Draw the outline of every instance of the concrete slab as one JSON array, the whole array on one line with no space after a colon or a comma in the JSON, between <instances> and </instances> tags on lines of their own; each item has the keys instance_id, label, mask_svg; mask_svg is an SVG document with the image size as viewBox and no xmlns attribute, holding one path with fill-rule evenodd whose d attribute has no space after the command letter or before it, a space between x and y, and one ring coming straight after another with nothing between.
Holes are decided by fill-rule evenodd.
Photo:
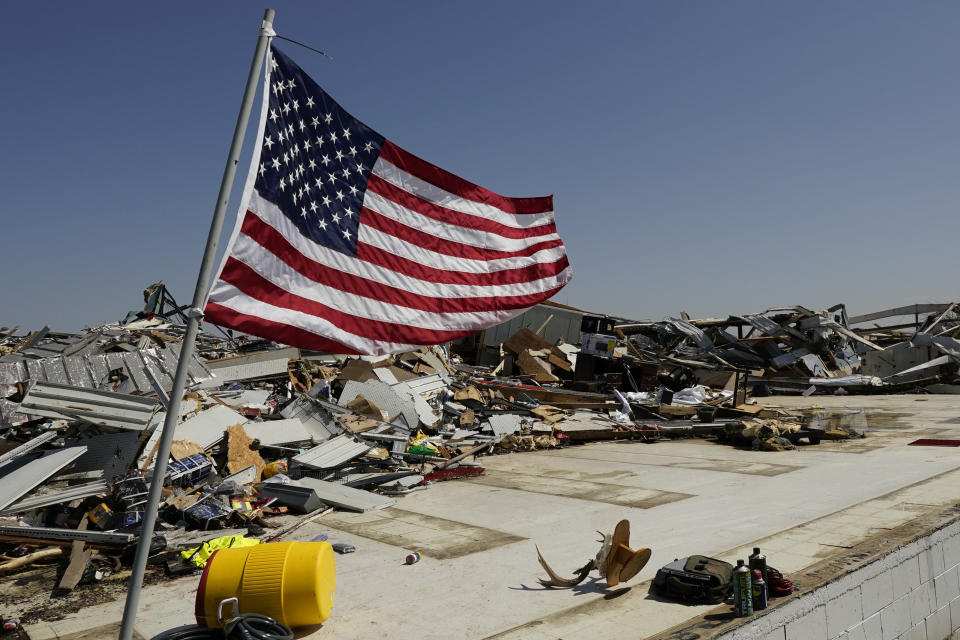
<instances>
[{"instance_id":1,"label":"concrete slab","mask_svg":"<svg viewBox=\"0 0 960 640\"><path fill-rule=\"evenodd\" d=\"M865 440L830 442L779 453L742 450L711 442L687 440L654 443L615 442L482 458L488 476L444 482L399 498L396 507L363 514L330 513L292 532L290 539L309 540L323 532L333 541L355 544L358 552L337 557L337 599L330 621L303 638L344 640L377 637L541 639L546 638L591 638L609 631L635 638L648 638L711 609L663 602L649 595L647 583L658 567L676 558L698 552L734 561L756 544L766 551L769 563L788 574L810 566L916 518L919 512L960 502L960 451L954 448L906 446L924 433L960 438L960 422L954 398L947 396L768 398L764 403L797 408L818 405L832 411L863 408L869 432ZM596 530L609 531L622 518L631 519L632 546L650 546L654 553L648 565L629 583L610 590L594 575L575 589L543 589L535 579L544 575L536 560L534 542L557 571L569 572L597 553ZM141 614L137 632L146 637L191 621L196 576L145 588L143 600L153 604ZM120 619L122 601L87 609L29 629L32 638L57 637L58 629L98 628ZM917 568L937 576L945 570L942 554ZM940 584L943 598L953 593L956 577L952 573ZM876 582L876 601L887 599L886 577ZM424 555L416 565L404 565L404 556L414 550ZM937 590L925 606L936 607ZM819 616L808 623L819 628Z\"/></svg>"}]
</instances>

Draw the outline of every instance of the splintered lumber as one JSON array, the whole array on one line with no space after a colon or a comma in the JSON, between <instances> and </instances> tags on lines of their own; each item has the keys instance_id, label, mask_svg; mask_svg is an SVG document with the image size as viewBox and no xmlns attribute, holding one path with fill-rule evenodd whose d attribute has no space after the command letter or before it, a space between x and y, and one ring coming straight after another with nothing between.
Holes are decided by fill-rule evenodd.
<instances>
[{"instance_id":1,"label":"splintered lumber","mask_svg":"<svg viewBox=\"0 0 960 640\"><path fill-rule=\"evenodd\" d=\"M521 328L503 343L503 349L508 352L517 356L526 350L534 350L551 349L553 345L531 331L525 328Z\"/></svg>"},{"instance_id":2,"label":"splintered lumber","mask_svg":"<svg viewBox=\"0 0 960 640\"><path fill-rule=\"evenodd\" d=\"M693 405L661 405L658 410L660 414L669 419L675 419L688 418L697 414L697 407Z\"/></svg>"},{"instance_id":3,"label":"splintered lumber","mask_svg":"<svg viewBox=\"0 0 960 640\"><path fill-rule=\"evenodd\" d=\"M557 356L555 353L551 352L548 357L548 361L551 365L556 366L566 371L572 371L573 367L564 355L564 357Z\"/></svg>"},{"instance_id":4,"label":"splintered lumber","mask_svg":"<svg viewBox=\"0 0 960 640\"><path fill-rule=\"evenodd\" d=\"M542 403L565 409L584 408L604 409L615 403L618 408L620 402L615 402L612 396L604 394L576 391L564 389L539 387L530 385L512 385L475 379L470 382L480 388L498 391L507 399L522 400L526 396Z\"/></svg>"},{"instance_id":5,"label":"splintered lumber","mask_svg":"<svg viewBox=\"0 0 960 640\"><path fill-rule=\"evenodd\" d=\"M541 335L543 331L546 327L552 320L554 318L554 314L550 314L539 327L535 332L536 335Z\"/></svg>"},{"instance_id":6,"label":"splintered lumber","mask_svg":"<svg viewBox=\"0 0 960 640\"><path fill-rule=\"evenodd\" d=\"M463 453L437 465L435 469L439 470L444 469L455 463L460 461L468 457L473 456L485 450L492 449L495 444L491 442L479 445L470 449Z\"/></svg>"},{"instance_id":7,"label":"splintered lumber","mask_svg":"<svg viewBox=\"0 0 960 640\"><path fill-rule=\"evenodd\" d=\"M571 371L572 367L564 352L538 335L526 328L521 328L502 344L503 350L511 355L520 356L526 351L549 351L549 358L551 363L567 371Z\"/></svg>"},{"instance_id":8,"label":"splintered lumber","mask_svg":"<svg viewBox=\"0 0 960 640\"><path fill-rule=\"evenodd\" d=\"M552 373L550 364L538 357L534 356L530 349L522 351L518 358L517 363L523 373L531 376L538 382L557 382L559 379Z\"/></svg>"},{"instance_id":9,"label":"splintered lumber","mask_svg":"<svg viewBox=\"0 0 960 640\"><path fill-rule=\"evenodd\" d=\"M9 561L4 563L0 563L0 573L14 570L42 560L61 556L63 553L63 549L59 547L54 547L40 550L32 553Z\"/></svg>"},{"instance_id":10,"label":"splintered lumber","mask_svg":"<svg viewBox=\"0 0 960 640\"><path fill-rule=\"evenodd\" d=\"M181 460L195 454L202 454L206 451L196 443L189 440L175 440L171 443L170 454L175 460Z\"/></svg>"},{"instance_id":11,"label":"splintered lumber","mask_svg":"<svg viewBox=\"0 0 960 640\"><path fill-rule=\"evenodd\" d=\"M480 393L475 386L469 385L464 388L456 391L453 399L458 402L468 399L474 400L478 402L483 402L483 399Z\"/></svg>"},{"instance_id":12,"label":"splintered lumber","mask_svg":"<svg viewBox=\"0 0 960 640\"><path fill-rule=\"evenodd\" d=\"M551 425L565 418L567 414L566 412L556 407L548 405L542 405L529 410L533 415L542 420L546 424Z\"/></svg>"},{"instance_id":13,"label":"splintered lumber","mask_svg":"<svg viewBox=\"0 0 960 640\"><path fill-rule=\"evenodd\" d=\"M58 589L69 590L74 589L82 578L85 569L92 555L93 550L85 547L85 542L82 540L74 540L71 545L71 553L68 566L64 572L58 585ZM86 530L88 525L88 519L85 515L79 524L78 531Z\"/></svg>"}]
</instances>

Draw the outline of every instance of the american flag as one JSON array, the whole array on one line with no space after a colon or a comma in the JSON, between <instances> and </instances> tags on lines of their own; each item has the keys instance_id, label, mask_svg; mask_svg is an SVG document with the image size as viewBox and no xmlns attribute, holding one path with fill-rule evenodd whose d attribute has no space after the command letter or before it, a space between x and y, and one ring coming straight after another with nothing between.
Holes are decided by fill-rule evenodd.
<instances>
[{"instance_id":1,"label":"american flag","mask_svg":"<svg viewBox=\"0 0 960 640\"><path fill-rule=\"evenodd\" d=\"M236 226L204 309L207 321L290 345L334 353L378 355L405 351L458 339L509 319L558 292L573 275L554 221L552 197L507 198L471 183L406 152L347 113L285 55L271 45L266 73L259 138Z\"/></svg>"}]
</instances>

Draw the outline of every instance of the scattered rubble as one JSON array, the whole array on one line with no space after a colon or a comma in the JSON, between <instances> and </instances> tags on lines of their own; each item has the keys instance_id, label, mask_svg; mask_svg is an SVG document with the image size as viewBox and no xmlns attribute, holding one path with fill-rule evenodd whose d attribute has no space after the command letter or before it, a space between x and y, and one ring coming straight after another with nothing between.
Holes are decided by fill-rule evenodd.
<instances>
[{"instance_id":1,"label":"scattered rubble","mask_svg":"<svg viewBox=\"0 0 960 640\"><path fill-rule=\"evenodd\" d=\"M180 555L216 538L275 539L332 508L359 511L384 508L433 483L484 474L480 456L542 450L612 439L654 442L670 438L709 438L747 448L775 451L863 434L760 405L752 397L769 393L874 392L956 383L960 322L953 305L919 305L850 319L840 305L818 313L799 306L719 319L669 319L662 322L632 322L583 314L579 344L541 336L559 308L535 329L521 326L500 344L497 364L480 364L481 348L452 344L382 358L348 357L312 352L230 334L200 333L176 429L151 557L153 575L179 575L197 570L196 558ZM144 291L146 307L121 321L69 335L42 330L19 336L16 328L0 330L0 575L22 570L36 563L61 562L60 588L68 591L124 571L132 559L184 330L182 310L160 283ZM877 374L873 353L911 353L901 369ZM915 323L880 327L874 321L913 311Z\"/></svg>"}]
</instances>

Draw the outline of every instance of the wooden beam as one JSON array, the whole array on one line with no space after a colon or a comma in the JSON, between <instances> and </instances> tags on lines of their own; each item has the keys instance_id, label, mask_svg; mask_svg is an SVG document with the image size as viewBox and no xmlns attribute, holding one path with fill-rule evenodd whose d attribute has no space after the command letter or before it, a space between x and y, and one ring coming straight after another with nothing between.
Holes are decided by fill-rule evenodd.
<instances>
[{"instance_id":1,"label":"wooden beam","mask_svg":"<svg viewBox=\"0 0 960 640\"><path fill-rule=\"evenodd\" d=\"M93 550L85 548L85 542L81 540L72 541L69 563L58 585L59 589L70 591L76 587L83 575L85 569L92 555ZM88 525L88 517L84 515L77 528L79 530L86 530Z\"/></svg>"},{"instance_id":2,"label":"wooden beam","mask_svg":"<svg viewBox=\"0 0 960 640\"><path fill-rule=\"evenodd\" d=\"M550 314L539 327L534 333L539 336L554 317L554 315Z\"/></svg>"},{"instance_id":3,"label":"wooden beam","mask_svg":"<svg viewBox=\"0 0 960 640\"><path fill-rule=\"evenodd\" d=\"M41 550L12 560L4 563L0 563L0 572L10 571L33 563L42 560L61 556L63 552L62 548L56 547Z\"/></svg>"}]
</instances>

